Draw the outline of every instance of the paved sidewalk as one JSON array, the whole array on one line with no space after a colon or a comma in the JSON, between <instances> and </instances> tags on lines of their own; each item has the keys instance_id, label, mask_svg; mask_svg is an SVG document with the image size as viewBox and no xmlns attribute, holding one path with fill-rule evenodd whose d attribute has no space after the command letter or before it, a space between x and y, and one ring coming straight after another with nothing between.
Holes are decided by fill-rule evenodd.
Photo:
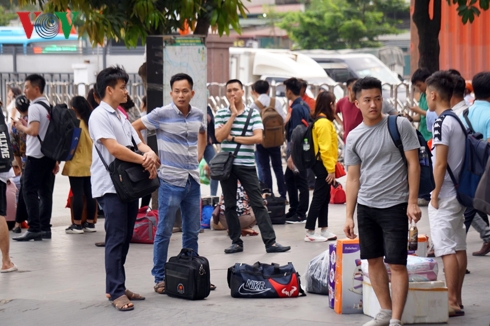
<instances>
[{"instance_id":1,"label":"paved sidewalk","mask_svg":"<svg viewBox=\"0 0 490 326\"><path fill-rule=\"evenodd\" d=\"M327 248L327 243L307 243L303 241L304 225L285 225L275 226L279 243L292 246L292 251L282 254L267 254L259 237L244 237L244 253L226 255L222 252L230 243L225 231L205 231L199 238L200 254L208 258L211 266L211 280L218 288L204 301L186 301L154 293L151 273L153 245L131 245L126 266L128 288L146 296L146 301L134 302L136 310L129 312L117 312L105 298L104 249L95 247L93 243L104 239L103 220L99 221L96 234L68 235L63 232L69 222L69 212L63 208L66 198L67 188L65 178L58 177L55 200L53 239L40 242L11 242L11 255L21 272L0 275L0 325L164 325L282 325L361 325L371 319L363 315L337 315L329 308L326 296L310 294L303 298L287 299L231 299L226 280L227 268L238 262L253 264L257 261L284 264L291 261L302 275L309 260ZM464 290L465 317L450 318L449 325L489 325L490 319L489 301L490 297L489 281L490 257L473 257L470 253L479 249L482 243L473 229L468 235L469 269L472 273L466 276ZM343 238L345 205L330 205L330 230ZM179 253L181 243L181 233L172 235L169 256ZM419 223L419 233L428 232L427 209L423 208L424 219ZM442 263L439 259L439 279L443 279ZM203 187L204 195L210 187Z\"/></svg>"}]
</instances>

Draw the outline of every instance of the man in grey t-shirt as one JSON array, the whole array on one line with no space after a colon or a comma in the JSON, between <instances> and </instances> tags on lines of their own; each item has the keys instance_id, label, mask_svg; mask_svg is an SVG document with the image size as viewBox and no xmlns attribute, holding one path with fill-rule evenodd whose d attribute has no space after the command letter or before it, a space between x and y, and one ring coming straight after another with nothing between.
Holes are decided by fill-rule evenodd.
<instances>
[{"instance_id":1,"label":"man in grey t-shirt","mask_svg":"<svg viewBox=\"0 0 490 326\"><path fill-rule=\"evenodd\" d=\"M357 81L353 88L356 98L355 103L362 113L363 122L350 132L346 140L345 162L348 167L346 192L347 196L345 235L351 239L355 239L353 217L356 201L360 240L361 259L368 259L370 279L382 309L374 319L363 326L401 326L401 319L408 289L408 276L406 267L408 220L416 222L421 218L421 212L417 204L420 173L420 167L418 159L418 150L420 146L415 130L407 119L398 118L397 123L406 157L406 165L391 137L387 125L388 117L382 114L382 89L381 82L375 78L367 77ZM390 265L393 298L390 297L387 272L384 261Z\"/></svg>"}]
</instances>

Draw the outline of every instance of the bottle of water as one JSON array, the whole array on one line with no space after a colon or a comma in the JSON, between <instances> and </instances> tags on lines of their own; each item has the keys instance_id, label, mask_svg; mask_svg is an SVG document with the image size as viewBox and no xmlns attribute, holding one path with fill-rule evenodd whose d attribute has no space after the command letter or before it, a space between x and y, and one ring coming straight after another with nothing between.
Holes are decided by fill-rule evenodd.
<instances>
[{"instance_id":1,"label":"bottle of water","mask_svg":"<svg viewBox=\"0 0 490 326\"><path fill-rule=\"evenodd\" d=\"M303 151L309 151L310 149L310 145L307 138L304 139L303 147Z\"/></svg>"},{"instance_id":2,"label":"bottle of water","mask_svg":"<svg viewBox=\"0 0 490 326\"><path fill-rule=\"evenodd\" d=\"M419 160L421 165L425 166L429 166L429 156L427 152L425 147L420 147L419 152Z\"/></svg>"}]
</instances>

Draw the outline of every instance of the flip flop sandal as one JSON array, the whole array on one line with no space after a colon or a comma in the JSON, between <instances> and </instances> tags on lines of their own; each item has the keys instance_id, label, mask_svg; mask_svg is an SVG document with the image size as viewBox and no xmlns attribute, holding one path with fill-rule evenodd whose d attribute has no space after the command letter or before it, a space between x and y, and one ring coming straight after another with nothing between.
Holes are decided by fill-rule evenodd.
<instances>
[{"instance_id":1,"label":"flip flop sandal","mask_svg":"<svg viewBox=\"0 0 490 326\"><path fill-rule=\"evenodd\" d=\"M135 301L138 300L145 300L145 297L144 297L139 294L138 294L126 289L125 291L125 295L129 298L127 299Z\"/></svg>"},{"instance_id":2,"label":"flip flop sandal","mask_svg":"<svg viewBox=\"0 0 490 326\"><path fill-rule=\"evenodd\" d=\"M166 294L165 282L163 281L158 283L154 286L154 291L157 293L162 294Z\"/></svg>"},{"instance_id":3,"label":"flip flop sandal","mask_svg":"<svg viewBox=\"0 0 490 326\"><path fill-rule=\"evenodd\" d=\"M214 284L210 284L210 290L212 291L216 290L216 286Z\"/></svg>"},{"instance_id":4,"label":"flip flop sandal","mask_svg":"<svg viewBox=\"0 0 490 326\"><path fill-rule=\"evenodd\" d=\"M122 311L129 311L134 310L134 306L131 302L126 295L123 295L117 298L118 299L113 300L112 304L117 310ZM131 307L130 305L131 303Z\"/></svg>"}]
</instances>

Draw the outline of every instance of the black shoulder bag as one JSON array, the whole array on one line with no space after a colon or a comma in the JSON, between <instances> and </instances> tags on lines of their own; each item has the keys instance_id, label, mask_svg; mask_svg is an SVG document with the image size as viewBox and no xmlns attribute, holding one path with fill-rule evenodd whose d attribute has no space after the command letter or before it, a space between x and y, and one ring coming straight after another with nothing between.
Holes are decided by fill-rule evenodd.
<instances>
[{"instance_id":1,"label":"black shoulder bag","mask_svg":"<svg viewBox=\"0 0 490 326\"><path fill-rule=\"evenodd\" d=\"M123 161L115 158L113 162L108 166L97 147L95 146L97 152L106 169L109 173L119 198L122 202L128 202L133 201L150 194L159 188L159 178L149 179L150 173L144 169L142 165L140 164ZM141 152L137 151L137 145L132 137L132 142L134 147L133 151L141 156Z\"/></svg>"},{"instance_id":2,"label":"black shoulder bag","mask_svg":"<svg viewBox=\"0 0 490 326\"><path fill-rule=\"evenodd\" d=\"M234 160L236 157L241 146L241 144L237 144L235 151L233 153L231 152L221 151L209 162L210 174L211 179L220 181L228 179L231 173L232 168ZM242 137L245 136L254 108L249 108L249 113L241 135Z\"/></svg>"}]
</instances>

